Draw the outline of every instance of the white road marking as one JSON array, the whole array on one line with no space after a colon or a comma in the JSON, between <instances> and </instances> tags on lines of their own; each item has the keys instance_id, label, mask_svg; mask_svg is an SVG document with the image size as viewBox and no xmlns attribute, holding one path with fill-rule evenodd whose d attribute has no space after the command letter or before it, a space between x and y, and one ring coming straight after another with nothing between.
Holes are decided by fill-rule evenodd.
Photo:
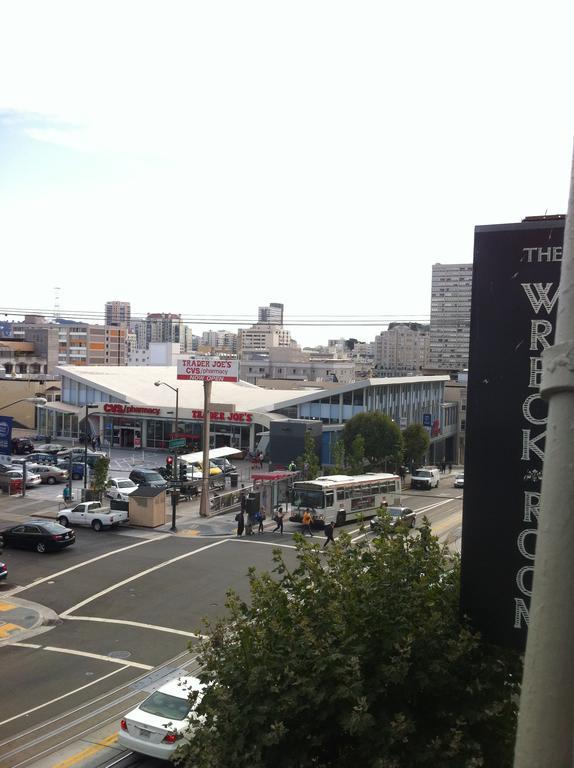
<instances>
[{"instance_id":1,"label":"white road marking","mask_svg":"<svg viewBox=\"0 0 574 768\"><path fill-rule=\"evenodd\" d=\"M207 636L157 625L127 620L87 616L66 616L65 619L69 621L87 621L123 625L147 629L185 636L196 639L207 639Z\"/></svg>"},{"instance_id":2,"label":"white road marking","mask_svg":"<svg viewBox=\"0 0 574 768\"><path fill-rule=\"evenodd\" d=\"M3 596L12 595L37 586L41 584L49 581L108 557L125 552L134 548L142 546L146 544L166 538L170 538L172 534L163 534L154 539L150 539L133 544L95 557L88 560L47 576L39 579L25 586L19 586L3 594Z\"/></svg>"},{"instance_id":3,"label":"white road marking","mask_svg":"<svg viewBox=\"0 0 574 768\"><path fill-rule=\"evenodd\" d=\"M104 655L86 652L73 649L60 648L60 647L45 646L43 650L51 652L56 652L88 658L114 663L126 667L132 667L145 670L151 670L155 667L137 662L133 662L125 659L120 659Z\"/></svg>"},{"instance_id":4,"label":"white road marking","mask_svg":"<svg viewBox=\"0 0 574 768\"><path fill-rule=\"evenodd\" d=\"M268 546L277 547L296 549L296 546L272 542L269 542L257 540L253 541L249 539L244 539L236 538L234 539L229 539L229 541L234 541L238 543L248 543L264 545Z\"/></svg>"},{"instance_id":5,"label":"white road marking","mask_svg":"<svg viewBox=\"0 0 574 768\"><path fill-rule=\"evenodd\" d=\"M71 613L75 612L86 605L113 591L122 587L129 583L174 563L200 553L210 548L226 543L227 539L223 539L171 559L140 572L103 590L73 606L60 614L60 618L66 619ZM142 545L148 542L142 542L138 545Z\"/></svg>"},{"instance_id":6,"label":"white road marking","mask_svg":"<svg viewBox=\"0 0 574 768\"><path fill-rule=\"evenodd\" d=\"M122 668L118 668L109 673L90 682L84 685L34 707L2 721L0 721L0 727L19 718L24 717L38 710L55 703L74 694L86 689L122 671ZM14 645L23 645L15 643ZM41 646L36 646L37 648L41 648Z\"/></svg>"},{"instance_id":7,"label":"white road marking","mask_svg":"<svg viewBox=\"0 0 574 768\"><path fill-rule=\"evenodd\" d=\"M37 649L41 648L42 646L38 644L27 643L19 642L16 642L12 643L7 643L6 645L26 648ZM1 722L0 725L2 724Z\"/></svg>"}]
</instances>

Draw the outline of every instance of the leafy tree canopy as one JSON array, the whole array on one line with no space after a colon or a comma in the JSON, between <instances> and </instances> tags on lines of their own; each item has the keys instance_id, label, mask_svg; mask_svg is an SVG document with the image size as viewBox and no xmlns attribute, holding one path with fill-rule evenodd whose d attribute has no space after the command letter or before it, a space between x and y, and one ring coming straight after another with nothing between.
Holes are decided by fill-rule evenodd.
<instances>
[{"instance_id":1,"label":"leafy tree canopy","mask_svg":"<svg viewBox=\"0 0 574 768\"><path fill-rule=\"evenodd\" d=\"M427 522L414 536L400 525L392 533L387 521L381 536L353 544L347 534L341 534L332 548L321 552L317 546L297 538L298 565L291 570L276 550L274 575L250 573L251 600L247 604L231 591L227 601L229 616L208 625L209 639L201 646L202 677L208 687L197 709L202 718L190 742L183 744L176 763L192 768L395 768L511 768L519 671L518 656L484 643L458 614L459 562L431 536Z\"/></svg>"},{"instance_id":2,"label":"leafy tree canopy","mask_svg":"<svg viewBox=\"0 0 574 768\"><path fill-rule=\"evenodd\" d=\"M354 439L360 434L364 441L364 449L365 457L370 464L380 464L387 460L397 463L401 461L403 447L401 429L386 415L374 410L374 412L357 414L346 423L343 432L343 438L346 451L351 454Z\"/></svg>"},{"instance_id":3,"label":"leafy tree canopy","mask_svg":"<svg viewBox=\"0 0 574 768\"><path fill-rule=\"evenodd\" d=\"M297 462L297 467L303 474L306 479L314 479L320 475L321 467L316 441L311 431L305 431L304 442L304 452L302 457L298 457Z\"/></svg>"},{"instance_id":4,"label":"leafy tree canopy","mask_svg":"<svg viewBox=\"0 0 574 768\"><path fill-rule=\"evenodd\" d=\"M430 445L430 439L427 430L420 424L410 424L403 432L404 449L406 458L415 462L421 461L425 455Z\"/></svg>"}]
</instances>

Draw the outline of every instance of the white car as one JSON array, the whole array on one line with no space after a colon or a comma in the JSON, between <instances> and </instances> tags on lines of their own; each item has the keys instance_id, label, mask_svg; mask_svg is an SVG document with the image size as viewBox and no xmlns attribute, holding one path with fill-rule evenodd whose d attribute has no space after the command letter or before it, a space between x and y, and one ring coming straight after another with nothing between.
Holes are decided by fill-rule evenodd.
<instances>
[{"instance_id":1,"label":"white car","mask_svg":"<svg viewBox=\"0 0 574 768\"><path fill-rule=\"evenodd\" d=\"M464 474L460 474L456 476L454 483L454 487L457 488L464 488Z\"/></svg>"},{"instance_id":2,"label":"white car","mask_svg":"<svg viewBox=\"0 0 574 768\"><path fill-rule=\"evenodd\" d=\"M28 488L37 486L41 484L41 477L37 474L32 473L34 472L26 471L26 487ZM10 469L3 473L6 477L14 479L23 479L23 471L20 467L16 468Z\"/></svg>"},{"instance_id":3,"label":"white car","mask_svg":"<svg viewBox=\"0 0 574 768\"><path fill-rule=\"evenodd\" d=\"M189 676L181 676L170 681L154 692L121 720L118 741L121 746L135 752L163 760L169 760L183 739L190 737L192 732L189 715L191 707L189 700L190 691L199 691L198 702L204 687L197 678Z\"/></svg>"},{"instance_id":4,"label":"white car","mask_svg":"<svg viewBox=\"0 0 574 768\"><path fill-rule=\"evenodd\" d=\"M129 501L129 495L135 491L138 487L138 485L128 478L112 478L108 481L109 485L106 491L107 498L125 501Z\"/></svg>"}]
</instances>

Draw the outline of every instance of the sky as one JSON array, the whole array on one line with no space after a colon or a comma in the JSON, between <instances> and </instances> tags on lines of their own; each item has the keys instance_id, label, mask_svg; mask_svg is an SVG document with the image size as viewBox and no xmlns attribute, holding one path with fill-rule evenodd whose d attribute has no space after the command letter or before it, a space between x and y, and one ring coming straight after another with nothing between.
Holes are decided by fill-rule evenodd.
<instances>
[{"instance_id":1,"label":"sky","mask_svg":"<svg viewBox=\"0 0 574 768\"><path fill-rule=\"evenodd\" d=\"M54 308L57 285L62 316L82 311L102 312L106 300L130 300L133 313L168 312L206 316L207 325L192 323L194 333L227 327L221 319L255 321L258 305L283 302L287 326L302 345L317 344L345 335L371 341L390 319L429 320L432 263L471 263L474 225L520 221L526 215L566 212L573 139L572 56L573 7L571 2L445 2L254 1L100 0L2 0L0 14L0 320L6 310Z\"/></svg>"}]
</instances>

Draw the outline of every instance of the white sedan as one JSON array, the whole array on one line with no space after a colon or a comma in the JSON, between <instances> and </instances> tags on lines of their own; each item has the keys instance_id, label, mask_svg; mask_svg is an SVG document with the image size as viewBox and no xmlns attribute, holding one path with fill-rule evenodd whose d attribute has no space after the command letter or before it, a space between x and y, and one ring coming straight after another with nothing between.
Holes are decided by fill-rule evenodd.
<instances>
[{"instance_id":1,"label":"white sedan","mask_svg":"<svg viewBox=\"0 0 574 768\"><path fill-rule=\"evenodd\" d=\"M190 738L192 730L189 717L191 709L189 695L191 691L199 691L198 702L204 687L196 677L183 676L172 680L154 692L121 720L118 740L120 745L135 752L168 761L184 738Z\"/></svg>"},{"instance_id":2,"label":"white sedan","mask_svg":"<svg viewBox=\"0 0 574 768\"><path fill-rule=\"evenodd\" d=\"M37 486L41 484L41 476L27 470L26 475L26 487L29 488ZM19 468L15 468L9 470L4 473L4 476L9 477L13 479L23 479L23 470Z\"/></svg>"},{"instance_id":3,"label":"white sedan","mask_svg":"<svg viewBox=\"0 0 574 768\"><path fill-rule=\"evenodd\" d=\"M454 487L457 488L464 488L464 474L460 474L456 476L454 483Z\"/></svg>"},{"instance_id":4,"label":"white sedan","mask_svg":"<svg viewBox=\"0 0 574 768\"><path fill-rule=\"evenodd\" d=\"M106 490L106 494L108 498L123 501L129 500L129 495L135 491L138 487L138 485L128 478L113 478L108 481L109 484Z\"/></svg>"}]
</instances>

